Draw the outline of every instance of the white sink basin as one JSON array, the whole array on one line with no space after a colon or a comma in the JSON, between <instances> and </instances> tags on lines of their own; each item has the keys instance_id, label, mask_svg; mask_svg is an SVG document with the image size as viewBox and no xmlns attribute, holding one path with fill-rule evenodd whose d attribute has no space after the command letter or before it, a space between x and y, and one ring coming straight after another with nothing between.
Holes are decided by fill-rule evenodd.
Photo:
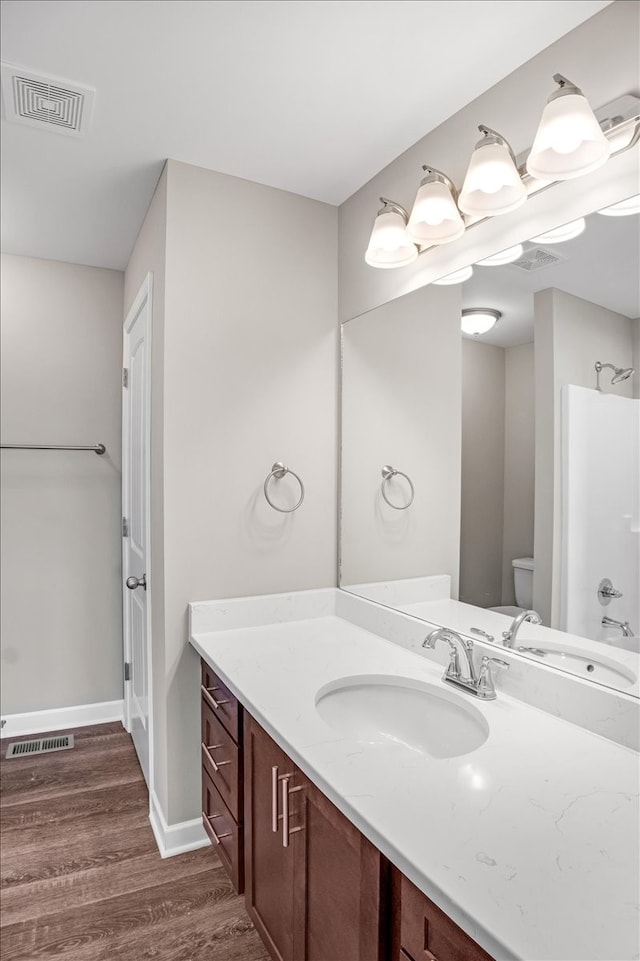
<instances>
[{"instance_id":1,"label":"white sink basin","mask_svg":"<svg viewBox=\"0 0 640 961\"><path fill-rule=\"evenodd\" d=\"M601 683L619 688L630 686L635 683L637 679L633 671L613 659L599 655L593 656L589 653L573 647L557 647L546 644L519 645L516 641L515 650L532 655L544 663L590 679Z\"/></svg>"},{"instance_id":2,"label":"white sink basin","mask_svg":"<svg viewBox=\"0 0 640 961\"><path fill-rule=\"evenodd\" d=\"M335 730L356 741L372 745L394 745L435 758L451 758L474 751L486 741L490 727L481 712L461 694L457 694L442 687L407 678L372 675L344 677L319 689L316 698L316 709L324 721Z\"/></svg>"}]
</instances>

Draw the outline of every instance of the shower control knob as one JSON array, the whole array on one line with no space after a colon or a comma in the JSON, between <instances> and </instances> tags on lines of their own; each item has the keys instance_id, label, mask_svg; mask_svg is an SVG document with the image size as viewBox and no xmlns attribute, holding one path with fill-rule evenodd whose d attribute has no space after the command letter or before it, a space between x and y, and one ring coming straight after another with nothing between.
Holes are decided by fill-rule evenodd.
<instances>
[{"instance_id":1,"label":"shower control knob","mask_svg":"<svg viewBox=\"0 0 640 961\"><path fill-rule=\"evenodd\" d=\"M619 598L623 597L623 593L613 587L612 583L609 578L604 578L599 584L597 593L601 604L604 605L608 604L613 599Z\"/></svg>"},{"instance_id":2,"label":"shower control knob","mask_svg":"<svg viewBox=\"0 0 640 961\"><path fill-rule=\"evenodd\" d=\"M146 574L143 574L141 578L138 578L134 576L131 576L126 579L126 584L127 588L131 590L135 590L136 588L141 587L146 591L147 587L146 580Z\"/></svg>"}]
</instances>

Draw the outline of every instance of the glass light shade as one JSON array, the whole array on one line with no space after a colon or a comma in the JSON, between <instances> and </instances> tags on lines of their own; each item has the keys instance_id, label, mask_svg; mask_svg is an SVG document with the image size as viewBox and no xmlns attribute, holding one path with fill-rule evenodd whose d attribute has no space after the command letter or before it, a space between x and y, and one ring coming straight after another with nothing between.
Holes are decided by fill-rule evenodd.
<instances>
[{"instance_id":1,"label":"glass light shade","mask_svg":"<svg viewBox=\"0 0 640 961\"><path fill-rule=\"evenodd\" d=\"M467 280L473 275L473 266L466 266L433 282L436 285L452 285L465 282Z\"/></svg>"},{"instance_id":2,"label":"glass light shade","mask_svg":"<svg viewBox=\"0 0 640 961\"><path fill-rule=\"evenodd\" d=\"M518 259L523 253L523 244L518 244L483 260L476 262L478 266L501 266L512 262Z\"/></svg>"},{"instance_id":3,"label":"glass light shade","mask_svg":"<svg viewBox=\"0 0 640 961\"><path fill-rule=\"evenodd\" d=\"M572 179L595 170L605 163L611 153L611 147L585 97L579 93L559 95L548 102L544 110L532 148L526 163L527 172L539 180L558 181Z\"/></svg>"},{"instance_id":4,"label":"glass light shade","mask_svg":"<svg viewBox=\"0 0 640 961\"><path fill-rule=\"evenodd\" d=\"M531 238L531 241L535 243L561 243L572 239L580 235L584 230L586 226L586 222L584 218L579 219Z\"/></svg>"},{"instance_id":5,"label":"glass light shade","mask_svg":"<svg viewBox=\"0 0 640 961\"><path fill-rule=\"evenodd\" d=\"M414 261L418 255L418 251L416 247L407 236L405 220L401 213L393 209L383 209L376 217L368 247L365 256L365 261L371 266L379 268L393 268L406 265Z\"/></svg>"},{"instance_id":6,"label":"glass light shade","mask_svg":"<svg viewBox=\"0 0 640 961\"><path fill-rule=\"evenodd\" d=\"M528 195L526 187L522 182L507 146L501 143L490 143L485 145L481 142L473 152L458 201L459 209L472 216L493 216L513 211L525 203Z\"/></svg>"},{"instance_id":7,"label":"glass light shade","mask_svg":"<svg viewBox=\"0 0 640 961\"><path fill-rule=\"evenodd\" d=\"M640 212L640 195L637 195L597 211L601 215L616 217L632 215Z\"/></svg>"},{"instance_id":8,"label":"glass light shade","mask_svg":"<svg viewBox=\"0 0 640 961\"><path fill-rule=\"evenodd\" d=\"M500 311L492 309L471 308L462 310L461 321L461 328L464 333L475 335L479 335L488 332L502 316Z\"/></svg>"},{"instance_id":9,"label":"glass light shade","mask_svg":"<svg viewBox=\"0 0 640 961\"><path fill-rule=\"evenodd\" d=\"M439 181L432 181L421 185L418 191L407 227L407 234L414 243L422 245L434 245L454 241L464 233L465 227L448 185Z\"/></svg>"}]
</instances>

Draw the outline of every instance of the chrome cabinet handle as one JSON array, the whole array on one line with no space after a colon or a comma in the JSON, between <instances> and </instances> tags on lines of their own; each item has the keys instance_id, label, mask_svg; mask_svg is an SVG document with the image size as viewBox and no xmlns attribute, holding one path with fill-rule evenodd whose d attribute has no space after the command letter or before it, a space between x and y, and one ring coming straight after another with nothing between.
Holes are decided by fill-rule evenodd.
<instances>
[{"instance_id":1,"label":"chrome cabinet handle","mask_svg":"<svg viewBox=\"0 0 640 961\"><path fill-rule=\"evenodd\" d=\"M127 577L126 582L126 587L130 590L134 590L139 587L143 587L146 592L147 587L146 578L146 574L143 574L141 578L139 578L132 576Z\"/></svg>"},{"instance_id":2,"label":"chrome cabinet handle","mask_svg":"<svg viewBox=\"0 0 640 961\"><path fill-rule=\"evenodd\" d=\"M211 753L209 753L213 750L221 748L225 745L217 744L208 746L203 742L201 742L201 747L205 750L214 769L215 773L218 773L220 767L231 763L231 760L224 760L216 762Z\"/></svg>"},{"instance_id":3,"label":"chrome cabinet handle","mask_svg":"<svg viewBox=\"0 0 640 961\"><path fill-rule=\"evenodd\" d=\"M301 791L302 787L289 788L290 775L287 775L282 777L282 819L283 823L282 836L282 846L285 848L289 847L290 835L301 831L303 827L289 828L289 795Z\"/></svg>"},{"instance_id":4,"label":"chrome cabinet handle","mask_svg":"<svg viewBox=\"0 0 640 961\"><path fill-rule=\"evenodd\" d=\"M229 699L220 700L216 700L213 696L212 692L220 688L207 688L203 685L201 685L201 690L202 694L213 709L218 710L223 705L230 703Z\"/></svg>"},{"instance_id":5,"label":"chrome cabinet handle","mask_svg":"<svg viewBox=\"0 0 640 961\"><path fill-rule=\"evenodd\" d=\"M213 819L223 816L220 814L215 814L213 815L205 815L209 824L210 829L214 837L215 843L219 845L221 843L221 839L225 838L230 837L232 833L230 832L218 835L213 826L211 822Z\"/></svg>"}]
</instances>

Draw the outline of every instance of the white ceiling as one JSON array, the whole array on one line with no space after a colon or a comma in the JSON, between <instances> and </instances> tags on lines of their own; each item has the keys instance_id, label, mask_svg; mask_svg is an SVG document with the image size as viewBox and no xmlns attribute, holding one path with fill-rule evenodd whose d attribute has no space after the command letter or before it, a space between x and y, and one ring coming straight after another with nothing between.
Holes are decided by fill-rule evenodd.
<instances>
[{"instance_id":1,"label":"white ceiling","mask_svg":"<svg viewBox=\"0 0 640 961\"><path fill-rule=\"evenodd\" d=\"M3 0L2 61L97 89L92 125L84 140L3 122L2 249L13 253L121 269L125 266L164 161L168 157L274 186L333 204L340 204L389 162L448 117L560 37L607 5L609 0L289 0Z\"/></svg>"},{"instance_id":2,"label":"white ceiling","mask_svg":"<svg viewBox=\"0 0 640 961\"><path fill-rule=\"evenodd\" d=\"M556 288L633 319L640 316L640 286L638 282L638 266L640 262L640 242L639 215L612 217L593 213L587 218L585 231L573 240L557 244L525 244L525 248L541 247L558 255L562 261L528 273L512 265L497 267L474 267L474 275L462 285L462 307L492 307L501 311L503 316L491 331L475 339L494 346L509 347L534 341L534 293L550 287Z\"/></svg>"}]
</instances>

